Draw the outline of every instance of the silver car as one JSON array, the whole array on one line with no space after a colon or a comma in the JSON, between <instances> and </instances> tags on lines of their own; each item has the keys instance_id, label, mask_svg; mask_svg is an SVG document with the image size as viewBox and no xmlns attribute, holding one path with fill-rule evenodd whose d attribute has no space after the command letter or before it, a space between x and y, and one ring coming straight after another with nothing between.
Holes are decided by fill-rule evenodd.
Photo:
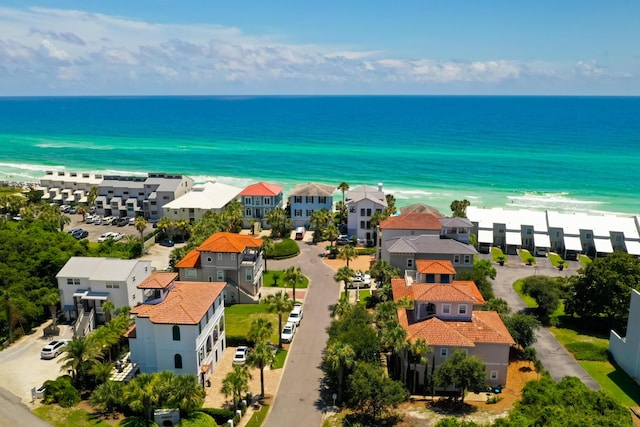
<instances>
[{"instance_id":1,"label":"silver car","mask_svg":"<svg viewBox=\"0 0 640 427\"><path fill-rule=\"evenodd\" d=\"M53 341L44 346L41 351L41 359L52 359L56 357L61 354L65 346L71 341L64 339L62 340Z\"/></svg>"}]
</instances>

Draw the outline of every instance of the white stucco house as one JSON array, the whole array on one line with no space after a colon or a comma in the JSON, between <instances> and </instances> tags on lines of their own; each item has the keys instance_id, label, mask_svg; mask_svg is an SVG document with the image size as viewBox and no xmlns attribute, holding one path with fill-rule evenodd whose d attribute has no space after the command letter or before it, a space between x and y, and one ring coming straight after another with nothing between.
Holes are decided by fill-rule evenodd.
<instances>
[{"instance_id":1,"label":"white stucco house","mask_svg":"<svg viewBox=\"0 0 640 427\"><path fill-rule=\"evenodd\" d=\"M138 286L142 289L153 291L152 297L130 311L135 317L135 325L125 334L129 342L131 362L138 364L141 373L150 373L168 370L178 374L186 374L195 375L203 386L218 364L226 347L224 308L222 292L227 283L221 282L176 282L177 273L155 273Z\"/></svg>"},{"instance_id":2,"label":"white stucco house","mask_svg":"<svg viewBox=\"0 0 640 427\"><path fill-rule=\"evenodd\" d=\"M291 213L291 217L294 227L302 227L309 228L311 217L314 211L318 211L326 208L329 212L333 212L333 194L337 187L331 185L316 183L308 183L297 185L290 191L288 196Z\"/></svg>"},{"instance_id":3,"label":"white stucco house","mask_svg":"<svg viewBox=\"0 0 640 427\"><path fill-rule=\"evenodd\" d=\"M191 191L162 206L163 216L173 221L186 220L192 222L200 220L206 212L222 213L230 202L237 199L242 189L218 182L207 182L203 184L194 185Z\"/></svg>"},{"instance_id":4,"label":"white stucco house","mask_svg":"<svg viewBox=\"0 0 640 427\"><path fill-rule=\"evenodd\" d=\"M610 333L609 350L617 364L638 384L640 375L640 294L637 290L633 289L631 293L631 299L627 327L626 336L622 337L612 330Z\"/></svg>"},{"instance_id":5,"label":"white stucco house","mask_svg":"<svg viewBox=\"0 0 640 427\"><path fill-rule=\"evenodd\" d=\"M74 329L77 334L83 336L95 328L96 323L101 323L106 320L102 305L109 300L116 308L127 307L134 307L144 301L144 291L136 286L152 274L153 270L150 260L125 260L114 258L92 257L72 257L56 275L63 313L66 320L75 320Z\"/></svg>"},{"instance_id":6,"label":"white stucco house","mask_svg":"<svg viewBox=\"0 0 640 427\"><path fill-rule=\"evenodd\" d=\"M345 202L348 213L347 229L349 235L356 235L359 240L363 240L370 243L373 240L375 231L371 225L370 218L376 212L382 212L387 206L386 197L383 191L383 186L380 182L377 187L378 188L364 185L354 188L346 193Z\"/></svg>"}]
</instances>

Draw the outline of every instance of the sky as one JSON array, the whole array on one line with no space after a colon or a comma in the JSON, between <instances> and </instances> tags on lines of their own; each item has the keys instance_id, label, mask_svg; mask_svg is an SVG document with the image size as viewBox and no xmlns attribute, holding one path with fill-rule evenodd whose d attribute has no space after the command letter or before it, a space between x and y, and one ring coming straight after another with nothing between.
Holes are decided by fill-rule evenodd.
<instances>
[{"instance_id":1,"label":"sky","mask_svg":"<svg viewBox=\"0 0 640 427\"><path fill-rule=\"evenodd\" d=\"M153 95L382 95L640 95L640 1L631 0L445 1L417 0L297 0L1 0L0 5L0 96Z\"/></svg>"}]
</instances>

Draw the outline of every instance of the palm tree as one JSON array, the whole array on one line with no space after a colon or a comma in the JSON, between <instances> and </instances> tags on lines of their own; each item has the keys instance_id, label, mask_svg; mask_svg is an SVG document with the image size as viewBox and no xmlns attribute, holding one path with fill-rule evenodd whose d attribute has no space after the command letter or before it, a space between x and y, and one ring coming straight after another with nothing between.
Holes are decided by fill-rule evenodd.
<instances>
[{"instance_id":1,"label":"palm tree","mask_svg":"<svg viewBox=\"0 0 640 427\"><path fill-rule=\"evenodd\" d=\"M272 230L272 237L282 237L286 236L288 232L292 229L293 224L291 218L288 218L284 209L278 207L268 212L265 216L266 221L270 226Z\"/></svg>"},{"instance_id":2,"label":"palm tree","mask_svg":"<svg viewBox=\"0 0 640 427\"><path fill-rule=\"evenodd\" d=\"M152 408L158 403L159 395L157 392L155 385L156 382L153 374L146 373L142 373L129 382L125 389L124 398L133 412L141 412L147 420L152 420Z\"/></svg>"},{"instance_id":3,"label":"palm tree","mask_svg":"<svg viewBox=\"0 0 640 427\"><path fill-rule=\"evenodd\" d=\"M373 237L374 242L377 242L378 236L378 227L382 221L383 221L389 217L389 216L386 212L380 211L376 211L371 215L370 220L371 227L372 227L374 231L373 234L374 239Z\"/></svg>"},{"instance_id":4,"label":"palm tree","mask_svg":"<svg viewBox=\"0 0 640 427\"><path fill-rule=\"evenodd\" d=\"M182 415L184 416L193 411L201 407L205 398L205 390L198 384L197 379L194 375L176 375L171 381L170 386L168 403L169 407L175 407L179 408Z\"/></svg>"},{"instance_id":5,"label":"palm tree","mask_svg":"<svg viewBox=\"0 0 640 427\"><path fill-rule=\"evenodd\" d=\"M143 246L144 244L144 232L147 228L148 222L143 216L139 216L135 218L134 222L134 226L136 229L140 234L140 240Z\"/></svg>"},{"instance_id":6,"label":"palm tree","mask_svg":"<svg viewBox=\"0 0 640 427\"><path fill-rule=\"evenodd\" d=\"M88 213L88 209L84 206L81 206L77 208L76 213L81 214L82 216L82 220L84 223L86 215Z\"/></svg>"},{"instance_id":7,"label":"palm tree","mask_svg":"<svg viewBox=\"0 0 640 427\"><path fill-rule=\"evenodd\" d=\"M265 395L264 386L264 367L272 365L275 361L275 355L272 350L271 346L263 342L259 342L254 348L252 352L247 356L247 362L249 366L260 369L261 395L263 399Z\"/></svg>"},{"instance_id":8,"label":"palm tree","mask_svg":"<svg viewBox=\"0 0 640 427\"><path fill-rule=\"evenodd\" d=\"M273 326L272 322L265 318L258 318L253 320L247 333L247 339L252 342L256 343L262 343L266 342L273 333Z\"/></svg>"},{"instance_id":9,"label":"palm tree","mask_svg":"<svg viewBox=\"0 0 640 427\"><path fill-rule=\"evenodd\" d=\"M397 211L397 209L395 205L396 201L395 197L391 194L386 194L385 197L387 204L387 206L384 211L385 216L388 217L395 214Z\"/></svg>"},{"instance_id":10,"label":"palm tree","mask_svg":"<svg viewBox=\"0 0 640 427\"><path fill-rule=\"evenodd\" d=\"M124 404L123 397L125 383L118 381L107 381L99 385L93 392L89 398L89 403L93 406L97 408L102 412L106 414L110 414L114 413L116 409L120 408Z\"/></svg>"},{"instance_id":11,"label":"palm tree","mask_svg":"<svg viewBox=\"0 0 640 427\"><path fill-rule=\"evenodd\" d=\"M223 230L220 231L235 232L239 232L241 228L242 224L243 216L243 206L241 202L238 198L234 198L225 208L224 211L221 215Z\"/></svg>"},{"instance_id":12,"label":"palm tree","mask_svg":"<svg viewBox=\"0 0 640 427\"><path fill-rule=\"evenodd\" d=\"M344 293L346 298L348 291L348 284L354 276L354 271L347 266L339 268L334 276L334 280L339 283L342 281L344 282Z\"/></svg>"},{"instance_id":13,"label":"palm tree","mask_svg":"<svg viewBox=\"0 0 640 427\"><path fill-rule=\"evenodd\" d=\"M60 302L60 295L58 289L49 289L46 294L45 293L41 299L42 304L48 307L50 311L52 322L51 326L54 330L56 327L57 311L57 307Z\"/></svg>"},{"instance_id":14,"label":"palm tree","mask_svg":"<svg viewBox=\"0 0 640 427\"><path fill-rule=\"evenodd\" d=\"M275 294L268 295L266 299L267 311L271 313L277 313L279 321L279 327L278 331L282 331L282 314L288 314L293 308L293 302L287 294L280 291ZM279 348L282 348L282 343L281 334L278 334L279 338Z\"/></svg>"},{"instance_id":15,"label":"palm tree","mask_svg":"<svg viewBox=\"0 0 640 427\"><path fill-rule=\"evenodd\" d=\"M163 217L158 220L157 224L157 228L163 233L169 235L169 237L172 237L172 233L169 232L172 231L172 230L174 226L174 222L172 221L167 217Z\"/></svg>"},{"instance_id":16,"label":"palm tree","mask_svg":"<svg viewBox=\"0 0 640 427\"><path fill-rule=\"evenodd\" d=\"M74 337L64 348L61 360L63 363L61 369L72 371L72 377L77 386L82 384L85 379L87 374L92 366L99 361L101 352L95 341L90 337Z\"/></svg>"},{"instance_id":17,"label":"palm tree","mask_svg":"<svg viewBox=\"0 0 640 427\"><path fill-rule=\"evenodd\" d=\"M325 360L329 368L333 371L338 373L338 386L337 401L342 402L342 388L345 369L351 368L355 362L355 351L350 345L339 341L335 341L329 345L326 351Z\"/></svg>"},{"instance_id":18,"label":"palm tree","mask_svg":"<svg viewBox=\"0 0 640 427\"><path fill-rule=\"evenodd\" d=\"M371 277L375 279L377 286L381 287L379 286L390 284L392 278L400 278L400 270L387 262L383 260L378 260L372 267L370 270Z\"/></svg>"},{"instance_id":19,"label":"palm tree","mask_svg":"<svg viewBox=\"0 0 640 427\"><path fill-rule=\"evenodd\" d=\"M335 318L341 318L347 315L353 309L353 305L351 305L347 298L341 298L332 306L331 316Z\"/></svg>"},{"instance_id":20,"label":"palm tree","mask_svg":"<svg viewBox=\"0 0 640 427\"><path fill-rule=\"evenodd\" d=\"M237 408L238 401L240 400L242 392L246 391L248 388L248 381L252 378L247 366L248 365L234 365L232 371L227 374L222 383L221 392L227 396L231 395L233 398L234 409Z\"/></svg>"},{"instance_id":21,"label":"palm tree","mask_svg":"<svg viewBox=\"0 0 640 427\"><path fill-rule=\"evenodd\" d=\"M284 273L284 280L292 286L293 291L292 296L293 294L293 303L296 304L296 285L304 283L304 276L302 275L300 267L290 266Z\"/></svg>"},{"instance_id":22,"label":"palm tree","mask_svg":"<svg viewBox=\"0 0 640 427\"><path fill-rule=\"evenodd\" d=\"M98 187L97 186L92 186L87 194L87 201L88 205L95 208L95 201L97 198L99 191Z\"/></svg>"},{"instance_id":23,"label":"palm tree","mask_svg":"<svg viewBox=\"0 0 640 427\"><path fill-rule=\"evenodd\" d=\"M263 238L262 236L262 246L263 257L265 265L265 272L268 272L267 263L267 255L270 255L275 248L275 243L272 238L268 236L264 236Z\"/></svg>"},{"instance_id":24,"label":"palm tree","mask_svg":"<svg viewBox=\"0 0 640 427\"><path fill-rule=\"evenodd\" d=\"M337 189L341 191L342 193L342 206L344 209L345 205L345 195L346 191L348 191L350 187L349 186L346 182L342 182L338 185ZM344 216L342 208L341 211L341 223L344 223Z\"/></svg>"},{"instance_id":25,"label":"palm tree","mask_svg":"<svg viewBox=\"0 0 640 427\"><path fill-rule=\"evenodd\" d=\"M103 311L105 315L105 321L109 323L112 319L112 314L115 309L115 306L113 302L107 300L103 302L101 306Z\"/></svg>"},{"instance_id":26,"label":"palm tree","mask_svg":"<svg viewBox=\"0 0 640 427\"><path fill-rule=\"evenodd\" d=\"M335 246L335 242L338 237L340 234L338 228L335 224L332 223L325 227L324 232L322 237L326 240L328 240L331 242L332 246Z\"/></svg>"},{"instance_id":27,"label":"palm tree","mask_svg":"<svg viewBox=\"0 0 640 427\"><path fill-rule=\"evenodd\" d=\"M426 354L431 352L432 350L425 340L420 338L410 344L410 352L414 358L414 366L413 389L413 394L417 393L416 392L417 374L417 360L419 360L419 364L426 366L424 371L426 374L427 366L427 359ZM424 382L424 372L423 374L423 384Z\"/></svg>"},{"instance_id":28,"label":"palm tree","mask_svg":"<svg viewBox=\"0 0 640 427\"><path fill-rule=\"evenodd\" d=\"M357 257L357 253L356 249L353 245L349 244L345 245L344 245L338 254L338 258L343 259L346 261L346 267L349 267L349 262Z\"/></svg>"},{"instance_id":29,"label":"palm tree","mask_svg":"<svg viewBox=\"0 0 640 427\"><path fill-rule=\"evenodd\" d=\"M404 352L408 349L407 334L406 330L396 321L388 321L383 326L381 340L386 349L391 350L394 355L396 360L399 360L400 368L400 379L403 384L405 383Z\"/></svg>"},{"instance_id":30,"label":"palm tree","mask_svg":"<svg viewBox=\"0 0 640 427\"><path fill-rule=\"evenodd\" d=\"M397 304L393 301L386 301L380 303L376 305L374 312L374 317L376 325L380 330L388 321L397 321Z\"/></svg>"},{"instance_id":31,"label":"palm tree","mask_svg":"<svg viewBox=\"0 0 640 427\"><path fill-rule=\"evenodd\" d=\"M94 377L96 384L102 384L108 381L114 366L112 362L100 362L102 363L97 363L92 366L89 371L89 374Z\"/></svg>"}]
</instances>

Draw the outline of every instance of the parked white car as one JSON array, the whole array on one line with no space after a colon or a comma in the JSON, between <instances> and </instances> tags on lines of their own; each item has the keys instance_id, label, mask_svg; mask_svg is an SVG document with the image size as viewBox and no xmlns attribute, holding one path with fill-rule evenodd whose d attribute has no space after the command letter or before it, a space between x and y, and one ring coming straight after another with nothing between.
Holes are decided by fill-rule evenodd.
<instances>
[{"instance_id":1,"label":"parked white car","mask_svg":"<svg viewBox=\"0 0 640 427\"><path fill-rule=\"evenodd\" d=\"M108 240L108 239L112 239L115 241L121 240L120 239L124 236L120 233L114 232L107 232L103 234L98 238L98 242L104 242Z\"/></svg>"},{"instance_id":2,"label":"parked white car","mask_svg":"<svg viewBox=\"0 0 640 427\"><path fill-rule=\"evenodd\" d=\"M249 347L245 346L240 346L236 348L233 359L233 364L245 364L246 362L246 358L248 354L249 350Z\"/></svg>"},{"instance_id":3,"label":"parked white car","mask_svg":"<svg viewBox=\"0 0 640 427\"><path fill-rule=\"evenodd\" d=\"M289 316L287 320L287 322L292 323L297 327L299 326L301 321L303 317L303 310L301 305L295 305Z\"/></svg>"},{"instance_id":4,"label":"parked white car","mask_svg":"<svg viewBox=\"0 0 640 427\"><path fill-rule=\"evenodd\" d=\"M61 354L65 346L71 341L67 339L52 341L44 346L41 351L41 359L52 359L56 357Z\"/></svg>"},{"instance_id":5,"label":"parked white car","mask_svg":"<svg viewBox=\"0 0 640 427\"><path fill-rule=\"evenodd\" d=\"M94 216L92 215L87 215L85 218L85 223L90 224L94 222Z\"/></svg>"},{"instance_id":6,"label":"parked white car","mask_svg":"<svg viewBox=\"0 0 640 427\"><path fill-rule=\"evenodd\" d=\"M296 328L295 324L291 323L292 322L287 322L284 327L281 333L281 341L284 343L291 343L293 339L295 332Z\"/></svg>"}]
</instances>

